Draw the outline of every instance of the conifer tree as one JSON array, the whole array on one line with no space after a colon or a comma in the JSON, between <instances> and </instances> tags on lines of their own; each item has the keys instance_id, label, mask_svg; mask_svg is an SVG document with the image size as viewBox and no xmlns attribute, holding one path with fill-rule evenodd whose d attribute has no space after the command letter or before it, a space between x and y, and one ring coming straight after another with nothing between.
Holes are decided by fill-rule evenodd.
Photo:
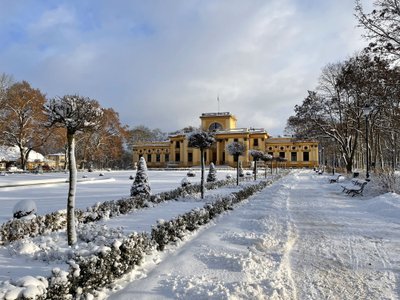
<instances>
[{"instance_id":1,"label":"conifer tree","mask_svg":"<svg viewBox=\"0 0 400 300\"><path fill-rule=\"evenodd\" d=\"M210 164L209 171L207 178L207 182L213 182L217 181L217 173L214 163L211 162Z\"/></svg>"},{"instance_id":2,"label":"conifer tree","mask_svg":"<svg viewBox=\"0 0 400 300\"><path fill-rule=\"evenodd\" d=\"M141 195L148 197L151 195L151 190L147 173L147 167L145 159L142 156L139 161L135 178L131 188L131 197Z\"/></svg>"}]
</instances>

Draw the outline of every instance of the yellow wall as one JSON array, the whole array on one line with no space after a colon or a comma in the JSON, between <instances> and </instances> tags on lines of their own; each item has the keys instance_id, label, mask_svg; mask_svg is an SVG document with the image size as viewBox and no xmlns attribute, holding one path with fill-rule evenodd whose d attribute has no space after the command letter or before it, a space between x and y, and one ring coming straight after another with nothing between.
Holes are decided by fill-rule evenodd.
<instances>
[{"instance_id":1,"label":"yellow wall","mask_svg":"<svg viewBox=\"0 0 400 300\"><path fill-rule=\"evenodd\" d=\"M223 130L227 130L231 129L236 128L236 121L237 121L235 117L229 113L213 113L215 114L209 113L211 114L204 114L200 117L201 121L201 129L205 131L209 130L210 125L213 123L218 123L222 125L223 129Z\"/></svg>"},{"instance_id":2,"label":"yellow wall","mask_svg":"<svg viewBox=\"0 0 400 300\"><path fill-rule=\"evenodd\" d=\"M208 165L213 162L217 165L226 165L236 167L233 156L229 155L226 150L226 146L232 142L237 141L244 144L246 148L246 153L239 158L245 168L251 167L252 159L248 151L255 149L267 153L272 153L273 156L278 157L280 152L284 152L284 156L287 160L286 166L291 167L316 167L318 164L318 143L314 141L298 141L291 138L272 138L262 129L236 129L236 118L229 113L201 114L201 127L204 131L209 128L210 124L217 122L223 126L223 131L219 132L215 132L216 143L212 148L205 151L206 155L205 163ZM133 160L134 164L138 162L141 155L145 157L148 167L191 167L200 165L200 153L199 149L189 148L187 136L182 134L169 137L169 141L142 144L134 146ZM291 152L297 152L297 157L296 161L291 160ZM309 152L309 161L304 161L304 152ZM188 161L188 153L192 154L192 161ZM156 161L156 154L160 155L160 162ZM258 145L254 144L257 138ZM149 154L151 161L148 160ZM165 155L168 155L167 160Z\"/></svg>"}]
</instances>

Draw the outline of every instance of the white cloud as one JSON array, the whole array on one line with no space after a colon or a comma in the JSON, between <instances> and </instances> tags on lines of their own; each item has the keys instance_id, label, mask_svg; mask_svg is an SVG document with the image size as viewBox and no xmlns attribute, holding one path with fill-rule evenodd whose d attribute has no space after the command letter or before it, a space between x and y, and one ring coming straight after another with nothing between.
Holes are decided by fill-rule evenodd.
<instances>
[{"instance_id":1,"label":"white cloud","mask_svg":"<svg viewBox=\"0 0 400 300\"><path fill-rule=\"evenodd\" d=\"M37 18L31 18L23 45L15 44L4 49L0 47L0 65L4 72L13 74L18 79L27 80L50 96L72 93L79 93L99 100L104 106L112 107L119 112L123 122L133 126L140 124L171 131L189 125L198 125L200 113L218 110L216 96L221 98L221 111L230 111L238 117L241 126L264 127L275 135L283 132L287 117L291 115L295 104L300 104L307 91L315 87L320 71L325 64L342 60L362 46L360 31L355 29L352 1L344 0L318 2L295 0L205 1L190 0L153 3L115 1L88 5L83 2L66 2L59 6L39 9ZM23 12L14 9L16 19Z\"/></svg>"}]
</instances>

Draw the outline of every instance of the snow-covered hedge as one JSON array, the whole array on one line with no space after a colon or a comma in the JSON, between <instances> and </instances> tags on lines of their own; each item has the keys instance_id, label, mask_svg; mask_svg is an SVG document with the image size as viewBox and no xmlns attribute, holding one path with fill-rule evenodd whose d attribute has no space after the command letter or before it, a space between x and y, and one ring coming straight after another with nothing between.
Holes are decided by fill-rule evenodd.
<instances>
[{"instance_id":1,"label":"snow-covered hedge","mask_svg":"<svg viewBox=\"0 0 400 300\"><path fill-rule=\"evenodd\" d=\"M98 203L88 208L84 211L75 209L76 219L79 223L87 223L110 218L129 213L131 211L149 206L149 202L158 203L183 197L197 193L200 193L200 184L193 184L185 187L179 187L173 190L153 195L149 197L141 196L126 198ZM34 237L43 234L65 229L66 225L66 210L55 212L49 214L26 220L22 219L14 219L0 225L0 244L4 244L27 237ZM232 182L228 180L224 180L206 184L206 189L216 189Z\"/></svg>"},{"instance_id":2,"label":"snow-covered hedge","mask_svg":"<svg viewBox=\"0 0 400 300\"><path fill-rule=\"evenodd\" d=\"M53 270L52 275L48 280L49 284L45 299L89 299L93 295L93 291L108 285L132 270L141 263L145 255L150 253L154 248L154 243L147 234L143 234L134 233L122 240L116 240L110 245L105 246L96 253L89 256L77 256L69 261L69 268L68 273L57 268Z\"/></svg>"},{"instance_id":3,"label":"snow-covered hedge","mask_svg":"<svg viewBox=\"0 0 400 300\"><path fill-rule=\"evenodd\" d=\"M208 223L209 221L225 211L233 209L233 205L242 201L264 188L272 182L262 181L257 184L246 187L238 192L233 193L230 195L222 197L215 202L206 204L202 209L195 209L185 214L179 216L169 221L160 220L152 229L151 237L157 244L157 249L162 251L168 243L175 242L178 240L183 238L188 231L193 231L197 229L202 225Z\"/></svg>"},{"instance_id":4,"label":"snow-covered hedge","mask_svg":"<svg viewBox=\"0 0 400 300\"><path fill-rule=\"evenodd\" d=\"M94 299L98 290L109 285L141 264L144 257L156 249L163 250L167 244L183 239L186 234L197 229L225 211L232 209L235 204L249 197L271 183L263 181L257 184L246 187L239 191L220 198L212 203L208 203L202 208L193 210L169 221L159 221L157 225L153 226L151 236L144 233L134 233L127 237L110 240L95 253L87 255L75 254L69 262L69 269L65 271L58 268L53 269L52 274L48 279L38 276L37 280L41 285L27 287L15 284L14 287L10 286L9 293L17 294L24 299L24 295L34 296L31 299Z\"/></svg>"},{"instance_id":5,"label":"snow-covered hedge","mask_svg":"<svg viewBox=\"0 0 400 300\"><path fill-rule=\"evenodd\" d=\"M0 243L2 244L10 242L21 239L25 237L32 237L62 229L66 227L66 211L58 211L49 214L37 217L33 219L17 219L11 220L3 224L0 228Z\"/></svg>"}]
</instances>

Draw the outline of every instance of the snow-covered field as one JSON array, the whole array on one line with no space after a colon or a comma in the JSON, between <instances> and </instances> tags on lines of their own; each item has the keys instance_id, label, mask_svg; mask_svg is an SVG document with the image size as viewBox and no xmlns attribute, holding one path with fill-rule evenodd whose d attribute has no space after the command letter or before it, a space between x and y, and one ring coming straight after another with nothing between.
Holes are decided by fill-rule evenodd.
<instances>
[{"instance_id":1,"label":"snow-covered field","mask_svg":"<svg viewBox=\"0 0 400 300\"><path fill-rule=\"evenodd\" d=\"M6 176L0 176L0 224L12 218L12 213L14 205L19 201L25 199L29 199L35 201L38 209L38 214L41 215L66 208L68 184L60 181L64 181L68 179L68 174L60 173L46 173L42 174L10 174ZM132 175L134 176L136 171L112 171L110 172L78 172L78 179L83 181L78 182L76 200L76 207L83 209L96 203L111 200L116 200L130 195L130 188L133 182L128 178ZM179 186L182 178L186 176L187 171L148 171L148 174L153 194L173 189ZM195 183L200 181L200 170L195 170L196 176L189 178L191 182ZM223 170L217 173L219 179L224 179L227 173L234 173L234 171ZM52 184L26 185L40 182L53 182ZM3 186L20 185L16 187L5 187ZM101 174L105 176L98 176Z\"/></svg>"},{"instance_id":2,"label":"snow-covered field","mask_svg":"<svg viewBox=\"0 0 400 300\"><path fill-rule=\"evenodd\" d=\"M166 251L156 253L146 259L145 263L112 287L99 295L113 299L400 299L400 195L390 193L377 196L371 185L367 186L363 197L349 197L341 192L341 183L328 184L328 176L318 175L311 171L295 171L218 218L176 245L167 247ZM63 261L68 250L65 244L65 235L55 233L48 236L24 240L5 247L0 247L0 281L11 280L27 274L47 276L54 266L66 267ZM167 219L204 204L200 199L192 198L185 201L171 201L124 216L102 222L109 229L99 233L104 235L113 230L126 233L135 230L148 232L157 219ZM169 189L176 187L186 172L176 174L175 183L167 182L170 173L156 172L159 176L148 174L154 188L159 183ZM109 181L103 191L112 190L116 198L127 195L131 181L127 179L131 173L126 173L120 177L124 185L118 184L121 194L117 194ZM14 194L23 197L36 197L36 191L44 195L50 186L33 186L21 191L18 187ZM101 183L79 184L78 191L97 185L92 191L102 190ZM236 186L220 190L225 194L237 190ZM84 207L100 200L96 197L93 202L87 201ZM78 244L82 251L86 251L86 244ZM64 253L52 252L58 246ZM48 200L48 210L52 210L52 202ZM62 209L66 198L60 198ZM7 202L0 189L2 201ZM207 192L215 196L218 191ZM90 191L86 191L87 198L89 198Z\"/></svg>"}]
</instances>

